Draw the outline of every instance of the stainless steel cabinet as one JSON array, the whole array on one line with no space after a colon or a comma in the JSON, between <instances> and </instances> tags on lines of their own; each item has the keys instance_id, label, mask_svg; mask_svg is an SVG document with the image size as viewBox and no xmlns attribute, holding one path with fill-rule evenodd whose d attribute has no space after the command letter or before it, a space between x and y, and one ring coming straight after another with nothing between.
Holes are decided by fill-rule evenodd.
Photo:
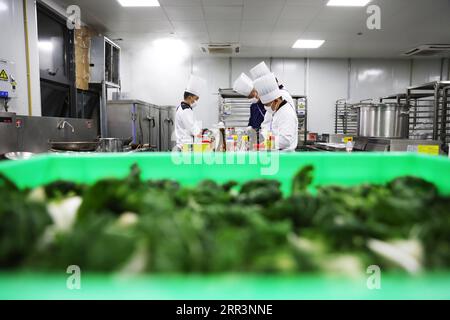
<instances>
[{"instance_id":1,"label":"stainless steel cabinet","mask_svg":"<svg viewBox=\"0 0 450 320\"><path fill-rule=\"evenodd\" d=\"M149 109L149 113L147 119L149 131L149 135L148 140L150 145L154 150L159 151L161 150L160 141L160 115L159 108L155 106L151 105Z\"/></svg>"},{"instance_id":2,"label":"stainless steel cabinet","mask_svg":"<svg viewBox=\"0 0 450 320\"><path fill-rule=\"evenodd\" d=\"M18 138L16 126L16 115L13 113L0 113L0 155L9 152L13 152L18 151Z\"/></svg>"},{"instance_id":3,"label":"stainless steel cabinet","mask_svg":"<svg viewBox=\"0 0 450 320\"><path fill-rule=\"evenodd\" d=\"M170 106L163 106L159 108L160 112L160 147L161 145L160 151L166 152L168 151L172 151L176 144L176 141L174 133L175 127L175 117L176 107Z\"/></svg>"},{"instance_id":4,"label":"stainless steel cabinet","mask_svg":"<svg viewBox=\"0 0 450 320\"><path fill-rule=\"evenodd\" d=\"M108 101L107 108L108 137L112 138L131 139L133 144L148 144L155 150L160 150L159 139L159 127L160 123L159 116L159 110L157 106L138 100L121 100L117 101Z\"/></svg>"}]
</instances>

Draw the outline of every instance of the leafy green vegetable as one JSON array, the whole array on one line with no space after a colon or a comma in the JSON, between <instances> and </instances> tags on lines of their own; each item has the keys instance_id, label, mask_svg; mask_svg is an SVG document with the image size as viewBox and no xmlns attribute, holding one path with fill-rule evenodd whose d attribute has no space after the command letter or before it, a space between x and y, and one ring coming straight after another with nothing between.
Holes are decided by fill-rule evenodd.
<instances>
[{"instance_id":1,"label":"leafy green vegetable","mask_svg":"<svg viewBox=\"0 0 450 320\"><path fill-rule=\"evenodd\" d=\"M4 175L0 173L0 188L4 189L5 190L14 191L18 191L18 189L14 183L8 178Z\"/></svg>"},{"instance_id":2,"label":"leafy green vegetable","mask_svg":"<svg viewBox=\"0 0 450 320\"><path fill-rule=\"evenodd\" d=\"M81 196L85 187L71 182L63 181L56 181L56 182L49 184L44 187L45 193L47 198L52 199L59 199L71 196Z\"/></svg>"},{"instance_id":3,"label":"leafy green vegetable","mask_svg":"<svg viewBox=\"0 0 450 320\"><path fill-rule=\"evenodd\" d=\"M51 224L51 220L44 205L27 200L26 193L20 191L8 180L1 176L0 191L0 268L9 268L18 266L23 262L26 256L32 253L39 238L47 226Z\"/></svg>"},{"instance_id":4,"label":"leafy green vegetable","mask_svg":"<svg viewBox=\"0 0 450 320\"><path fill-rule=\"evenodd\" d=\"M303 193L307 191L307 189L311 184L313 180L313 174L314 168L311 166L306 166L302 169L294 176L292 184L292 194L295 195L299 193Z\"/></svg>"},{"instance_id":5,"label":"leafy green vegetable","mask_svg":"<svg viewBox=\"0 0 450 320\"><path fill-rule=\"evenodd\" d=\"M45 269L60 270L64 270L70 265L79 265L86 272L116 271L127 262L135 248L136 238L132 231L117 225L117 221L108 215L99 215L90 218L81 225L76 225L73 230L67 233L58 233L52 243L33 256L27 263L28 267L36 267Z\"/></svg>"},{"instance_id":6,"label":"leafy green vegetable","mask_svg":"<svg viewBox=\"0 0 450 320\"><path fill-rule=\"evenodd\" d=\"M254 180L244 184L241 189L237 201L243 204L256 204L264 206L269 206L273 204L282 198L282 194L280 190L280 184L278 181L268 180Z\"/></svg>"},{"instance_id":7,"label":"leafy green vegetable","mask_svg":"<svg viewBox=\"0 0 450 320\"><path fill-rule=\"evenodd\" d=\"M430 268L438 268L442 269L450 267L450 255L449 242L450 228L450 197L447 198L439 198L430 206L426 212L427 213L426 222L421 227L420 237L424 244L426 266Z\"/></svg>"},{"instance_id":8,"label":"leafy green vegetable","mask_svg":"<svg viewBox=\"0 0 450 320\"><path fill-rule=\"evenodd\" d=\"M35 190L21 191L8 179L0 174L0 268L26 267L47 270L61 270L74 263L87 271L119 271L138 264L140 270L148 272L197 273L240 272L288 273L306 271L343 272L363 272L368 265L375 264L386 270L397 269L403 264L395 263L371 249L389 245L394 240L420 244L424 252L424 268L433 269L450 268L450 250L448 244L450 229L450 198L440 196L435 186L426 181L412 177L398 178L385 185L362 185L351 187L329 186L318 187L313 195L309 190L314 179L312 166L306 166L293 177L291 196L283 197L279 182L272 180L254 180L240 185L235 182L220 184L206 179L194 187L184 187L172 180L142 181L139 168L133 165L129 176L122 179L105 179L89 186L60 181L45 186L43 198ZM37 198L55 202L77 195L83 199L74 224L63 230L57 228L50 218L44 203L31 200Z\"/></svg>"}]
</instances>

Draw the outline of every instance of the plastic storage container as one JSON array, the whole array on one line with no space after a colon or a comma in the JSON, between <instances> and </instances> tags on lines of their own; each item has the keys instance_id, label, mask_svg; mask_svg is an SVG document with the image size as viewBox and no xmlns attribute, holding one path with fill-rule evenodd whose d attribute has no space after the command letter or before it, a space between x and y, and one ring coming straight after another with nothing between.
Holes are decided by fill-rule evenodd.
<instances>
[{"instance_id":1,"label":"plastic storage container","mask_svg":"<svg viewBox=\"0 0 450 320\"><path fill-rule=\"evenodd\" d=\"M143 179L173 179L184 185L194 185L206 178L221 182L233 181L242 182L260 178L280 180L284 192L289 193L292 178L304 165L313 165L315 169L313 186L336 184L346 186L368 183L384 183L401 176L411 175L425 179L435 184L443 194L450 195L450 160L445 157L434 157L409 153L355 153L351 154L341 153L284 153L262 152L260 153L240 153L236 154L218 153L190 154L177 153L127 154L94 154L77 156L60 154L37 156L25 161L0 162L0 173L4 174L20 187L35 187L61 179L82 183L92 183L104 177L124 177L128 175L131 166L136 163L141 167Z\"/></svg>"}]
</instances>

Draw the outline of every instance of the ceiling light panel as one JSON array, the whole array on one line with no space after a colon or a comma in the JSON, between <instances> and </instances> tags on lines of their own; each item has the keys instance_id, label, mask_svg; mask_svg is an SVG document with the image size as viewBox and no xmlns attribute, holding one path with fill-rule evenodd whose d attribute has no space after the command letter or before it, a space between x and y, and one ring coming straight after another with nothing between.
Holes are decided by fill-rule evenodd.
<instances>
[{"instance_id":1,"label":"ceiling light panel","mask_svg":"<svg viewBox=\"0 0 450 320\"><path fill-rule=\"evenodd\" d=\"M124 7L159 7L160 5L158 0L118 0L119 4Z\"/></svg>"}]
</instances>

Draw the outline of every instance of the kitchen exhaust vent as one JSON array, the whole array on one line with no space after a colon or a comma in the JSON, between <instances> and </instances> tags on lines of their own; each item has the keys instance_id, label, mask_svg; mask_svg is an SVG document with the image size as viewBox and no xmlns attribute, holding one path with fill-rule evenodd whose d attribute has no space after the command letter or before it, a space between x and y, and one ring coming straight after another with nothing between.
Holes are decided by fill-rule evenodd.
<instances>
[{"instance_id":1,"label":"kitchen exhaust vent","mask_svg":"<svg viewBox=\"0 0 450 320\"><path fill-rule=\"evenodd\" d=\"M237 54L240 52L240 48L239 44L231 43L216 43L212 44L202 44L201 47L202 52L206 54L215 55L224 55Z\"/></svg>"},{"instance_id":2,"label":"kitchen exhaust vent","mask_svg":"<svg viewBox=\"0 0 450 320\"><path fill-rule=\"evenodd\" d=\"M449 56L450 54L450 44L436 44L432 45L422 45L406 52L404 55L414 57L426 57L445 56Z\"/></svg>"}]
</instances>

